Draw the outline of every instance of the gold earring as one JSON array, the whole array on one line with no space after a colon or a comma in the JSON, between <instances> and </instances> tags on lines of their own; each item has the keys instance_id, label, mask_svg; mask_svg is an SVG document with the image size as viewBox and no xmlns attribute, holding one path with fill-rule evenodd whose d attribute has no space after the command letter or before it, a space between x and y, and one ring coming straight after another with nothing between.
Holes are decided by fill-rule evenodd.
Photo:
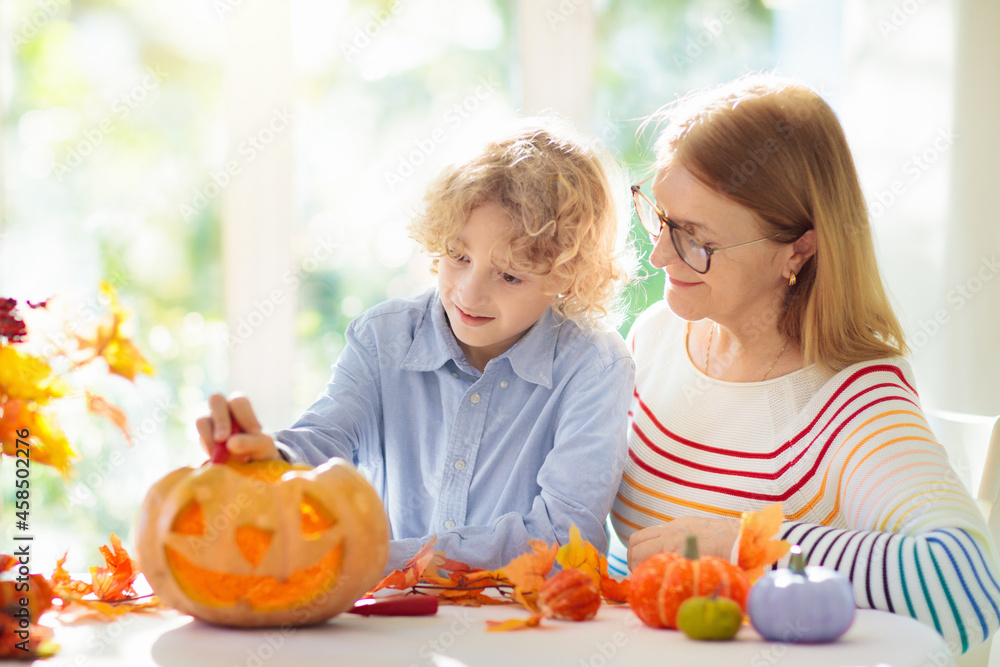
<instances>
[{"instance_id":1,"label":"gold earring","mask_svg":"<svg viewBox=\"0 0 1000 667\"><path fill-rule=\"evenodd\" d=\"M791 272L790 275L788 283L789 287L791 287L795 285L797 281L795 272Z\"/></svg>"}]
</instances>

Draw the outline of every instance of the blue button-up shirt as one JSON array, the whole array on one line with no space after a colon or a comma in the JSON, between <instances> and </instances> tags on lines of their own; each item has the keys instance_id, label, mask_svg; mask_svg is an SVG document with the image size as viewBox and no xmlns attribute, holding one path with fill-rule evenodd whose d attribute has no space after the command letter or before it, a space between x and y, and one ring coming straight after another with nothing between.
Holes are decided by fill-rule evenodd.
<instances>
[{"instance_id":1,"label":"blue button-up shirt","mask_svg":"<svg viewBox=\"0 0 1000 667\"><path fill-rule=\"evenodd\" d=\"M468 363L448 324L436 289L417 299L388 301L355 318L346 331L346 343L326 390L292 427L274 434L283 451L316 466L335 456L351 460L379 492L389 517L392 539L388 569L400 569L433 534L448 556L476 567L497 568L525 551L529 539L566 543L571 524L576 524L585 539L603 551L607 546L603 525L619 483L627 450L627 412L633 389L634 363L618 333L584 330L548 310L518 342L479 372Z\"/></svg>"}]
</instances>

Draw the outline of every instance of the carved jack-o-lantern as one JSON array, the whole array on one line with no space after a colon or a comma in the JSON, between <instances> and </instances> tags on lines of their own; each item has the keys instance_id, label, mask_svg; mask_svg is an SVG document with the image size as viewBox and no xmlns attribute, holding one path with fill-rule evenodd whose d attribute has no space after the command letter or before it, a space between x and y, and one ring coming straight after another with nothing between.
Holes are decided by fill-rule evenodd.
<instances>
[{"instance_id":1,"label":"carved jack-o-lantern","mask_svg":"<svg viewBox=\"0 0 1000 667\"><path fill-rule=\"evenodd\" d=\"M210 623L238 626L299 625L320 622L350 608L355 600L376 584L388 559L389 525L379 497L365 479L346 461L335 459L315 469L274 461L241 464L212 464L199 468L182 468L167 475L151 488L140 511L136 543L140 566L155 593L167 604Z\"/></svg>"}]
</instances>

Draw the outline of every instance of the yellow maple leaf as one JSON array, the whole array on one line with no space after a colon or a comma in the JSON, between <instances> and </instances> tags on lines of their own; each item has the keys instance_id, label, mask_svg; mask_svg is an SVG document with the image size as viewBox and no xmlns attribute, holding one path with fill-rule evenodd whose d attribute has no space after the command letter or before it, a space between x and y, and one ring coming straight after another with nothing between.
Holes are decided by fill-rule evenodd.
<instances>
[{"instance_id":1,"label":"yellow maple leaf","mask_svg":"<svg viewBox=\"0 0 1000 667\"><path fill-rule=\"evenodd\" d=\"M556 559L563 569L577 569L588 575L597 586L601 586L601 555L592 544L583 541L580 531L573 523L570 528L570 539L568 543L559 548Z\"/></svg>"},{"instance_id":2,"label":"yellow maple leaf","mask_svg":"<svg viewBox=\"0 0 1000 667\"><path fill-rule=\"evenodd\" d=\"M775 503L755 512L746 512L742 514L738 539L739 545L738 566L746 572L752 582L763 574L764 568L780 559L789 551L791 545L788 541L772 539L778 532L784 519L781 503Z\"/></svg>"},{"instance_id":3,"label":"yellow maple leaf","mask_svg":"<svg viewBox=\"0 0 1000 667\"><path fill-rule=\"evenodd\" d=\"M70 460L75 455L65 435L58 426L54 415L41 413L37 404L16 400L9 400L2 404L0 412L0 437L4 455L17 456L18 439L28 443L30 460L34 463L49 465L60 471L64 477L68 477L72 467ZM28 437L21 437L26 430Z\"/></svg>"},{"instance_id":4,"label":"yellow maple leaf","mask_svg":"<svg viewBox=\"0 0 1000 667\"><path fill-rule=\"evenodd\" d=\"M100 290L109 303L109 310L97 326L92 338L75 334L77 345L80 350L93 350L93 356L103 357L107 363L110 372L133 381L138 373L153 375L153 367L142 355L130 339L123 335L122 326L127 318L127 312L121 307L114 289L108 281L101 281Z\"/></svg>"},{"instance_id":5,"label":"yellow maple leaf","mask_svg":"<svg viewBox=\"0 0 1000 667\"><path fill-rule=\"evenodd\" d=\"M60 397L66 394L69 388L62 380L52 374L52 370L46 359L24 353L10 345L0 345L0 399L28 401L38 403L47 403L50 399Z\"/></svg>"},{"instance_id":6,"label":"yellow maple leaf","mask_svg":"<svg viewBox=\"0 0 1000 667\"><path fill-rule=\"evenodd\" d=\"M536 627L538 626L544 615L540 613L534 613L527 618L520 618L508 619L504 621L498 621L486 620L487 632L500 632L521 630Z\"/></svg>"},{"instance_id":7,"label":"yellow maple leaf","mask_svg":"<svg viewBox=\"0 0 1000 667\"><path fill-rule=\"evenodd\" d=\"M544 584L547 576L551 571L557 552L557 545L550 546L539 540L530 540L531 552L520 555L512 560L496 573L501 575L514 586L514 599L528 609L533 610L537 608L536 600L538 592Z\"/></svg>"}]
</instances>

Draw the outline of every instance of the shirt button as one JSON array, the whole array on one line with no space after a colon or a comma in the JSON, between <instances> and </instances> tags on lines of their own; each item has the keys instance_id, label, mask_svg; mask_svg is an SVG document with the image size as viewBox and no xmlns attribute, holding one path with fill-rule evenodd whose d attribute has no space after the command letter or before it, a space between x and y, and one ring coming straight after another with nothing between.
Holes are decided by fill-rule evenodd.
<instances>
[{"instance_id":1,"label":"shirt button","mask_svg":"<svg viewBox=\"0 0 1000 667\"><path fill-rule=\"evenodd\" d=\"M464 470L466 466L466 462L464 460L460 459L456 461L455 460L454 467L456 470L460 471Z\"/></svg>"},{"instance_id":2,"label":"shirt button","mask_svg":"<svg viewBox=\"0 0 1000 667\"><path fill-rule=\"evenodd\" d=\"M455 521L451 519L449 519L444 522L444 527L449 530L454 528L456 525Z\"/></svg>"},{"instance_id":3,"label":"shirt button","mask_svg":"<svg viewBox=\"0 0 1000 667\"><path fill-rule=\"evenodd\" d=\"M481 398L479 393L477 392L478 393L474 393L470 396L470 400L472 404L477 404L479 403Z\"/></svg>"},{"instance_id":4,"label":"shirt button","mask_svg":"<svg viewBox=\"0 0 1000 667\"><path fill-rule=\"evenodd\" d=\"M508 385L508 383L506 380L502 380L500 383L500 387L505 389Z\"/></svg>"},{"instance_id":5,"label":"shirt button","mask_svg":"<svg viewBox=\"0 0 1000 667\"><path fill-rule=\"evenodd\" d=\"M455 371L451 372L452 377L457 378L458 376L457 372L453 372Z\"/></svg>"}]
</instances>

